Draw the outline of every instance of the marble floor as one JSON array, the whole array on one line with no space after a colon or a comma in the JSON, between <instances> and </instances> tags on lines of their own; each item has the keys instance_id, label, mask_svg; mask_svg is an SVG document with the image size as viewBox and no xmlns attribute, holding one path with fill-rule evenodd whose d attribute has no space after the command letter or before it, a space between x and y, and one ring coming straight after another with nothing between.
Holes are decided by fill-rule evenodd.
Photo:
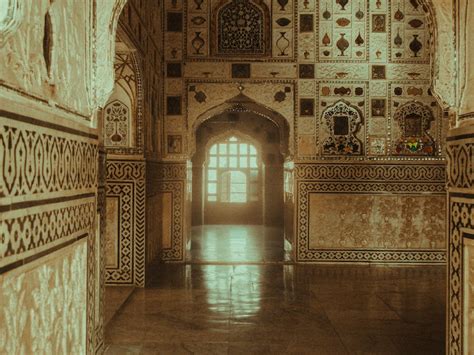
<instances>
[{"instance_id":1,"label":"marble floor","mask_svg":"<svg viewBox=\"0 0 474 355\"><path fill-rule=\"evenodd\" d=\"M108 323L120 309L130 297L136 287L124 286L105 286L105 299L106 301L104 307L104 324L107 325Z\"/></svg>"},{"instance_id":2,"label":"marble floor","mask_svg":"<svg viewBox=\"0 0 474 355\"><path fill-rule=\"evenodd\" d=\"M187 265L171 264L157 265L153 274L149 276L147 289L135 289L132 295L106 327L107 354L323 354L443 354L445 346L445 268L437 266L399 267L356 265L296 265L279 263L243 264L222 264L196 263Z\"/></svg>"},{"instance_id":3,"label":"marble floor","mask_svg":"<svg viewBox=\"0 0 474 355\"><path fill-rule=\"evenodd\" d=\"M280 228L254 225L240 225L236 226L222 225L206 225L192 228L191 241L191 248L188 257L188 261L195 263L268 263L284 261L285 257L283 236Z\"/></svg>"}]
</instances>

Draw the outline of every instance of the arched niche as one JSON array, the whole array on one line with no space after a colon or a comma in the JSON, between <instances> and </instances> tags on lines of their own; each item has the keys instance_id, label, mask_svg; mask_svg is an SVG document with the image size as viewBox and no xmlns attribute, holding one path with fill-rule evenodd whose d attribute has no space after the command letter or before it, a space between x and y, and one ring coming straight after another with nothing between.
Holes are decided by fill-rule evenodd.
<instances>
[{"instance_id":1,"label":"arched niche","mask_svg":"<svg viewBox=\"0 0 474 355\"><path fill-rule=\"evenodd\" d=\"M139 153L143 151L143 90L141 82L140 66L138 65L137 53L133 45L127 38L123 31L119 30L117 34L117 40L114 64L115 80L114 88L103 111L103 122L104 144L108 151L112 153L134 152ZM119 125L121 133L117 133ZM121 117L118 116L119 112L123 113ZM116 112L116 116L111 114Z\"/></svg>"},{"instance_id":2,"label":"arched niche","mask_svg":"<svg viewBox=\"0 0 474 355\"><path fill-rule=\"evenodd\" d=\"M346 101L341 100L326 108L322 114L322 119L327 128L328 134L322 145L322 151L323 155L361 155L363 152L363 146L362 142L357 136L363 122L363 116L360 110Z\"/></svg>"},{"instance_id":3,"label":"arched niche","mask_svg":"<svg viewBox=\"0 0 474 355\"><path fill-rule=\"evenodd\" d=\"M411 101L399 107L394 114L394 120L398 122L399 128L398 137L394 137L394 154L399 155L424 155L429 156L434 155L436 151L435 142L431 135L428 132L435 118L432 111L428 106L416 101Z\"/></svg>"},{"instance_id":4,"label":"arched niche","mask_svg":"<svg viewBox=\"0 0 474 355\"><path fill-rule=\"evenodd\" d=\"M257 57L270 55L271 49L270 22L270 11L264 1L260 0L220 0L212 10L211 33L211 51L213 55L220 56L248 56Z\"/></svg>"},{"instance_id":5,"label":"arched niche","mask_svg":"<svg viewBox=\"0 0 474 355\"><path fill-rule=\"evenodd\" d=\"M270 121L278 127L279 133L280 151L284 157L291 157L293 153L293 147L291 130L287 119L277 112L255 101L242 93L239 93L238 95L220 104L215 106L200 114L194 122L190 130L189 140L189 153L192 157L196 151L196 133L201 124L214 117L224 114L229 113L235 117L239 117L241 115L252 114Z\"/></svg>"}]
</instances>

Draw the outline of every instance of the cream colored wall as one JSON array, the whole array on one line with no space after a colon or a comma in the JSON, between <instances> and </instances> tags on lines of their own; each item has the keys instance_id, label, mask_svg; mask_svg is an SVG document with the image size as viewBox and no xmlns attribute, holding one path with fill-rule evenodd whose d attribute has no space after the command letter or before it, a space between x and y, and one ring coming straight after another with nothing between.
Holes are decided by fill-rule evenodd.
<instances>
[{"instance_id":1,"label":"cream colored wall","mask_svg":"<svg viewBox=\"0 0 474 355\"><path fill-rule=\"evenodd\" d=\"M0 353L74 353L79 354L100 352L103 345L103 324L102 319L103 279L101 272L100 204L98 196L98 145L96 112L99 104L104 104L111 91L109 84L113 83L112 62L116 22L124 1L108 0L100 7L95 7L93 1L56 0L48 1L7 0L1 3L7 6L7 18L0 26L0 153L0 292Z\"/></svg>"},{"instance_id":2,"label":"cream colored wall","mask_svg":"<svg viewBox=\"0 0 474 355\"><path fill-rule=\"evenodd\" d=\"M0 350L6 354L64 354L68 353L85 354L87 346L86 341L87 307L87 279L85 271L87 267L87 243L84 239L69 247L65 248L5 274L0 275L0 288L1 292L0 303Z\"/></svg>"},{"instance_id":3,"label":"cream colored wall","mask_svg":"<svg viewBox=\"0 0 474 355\"><path fill-rule=\"evenodd\" d=\"M302 246L295 252L298 261L325 261L320 249L321 240L314 226L318 223L327 224L327 216L312 204L308 204L308 197L324 203L326 210L339 209L345 206L354 214L348 218L355 223L361 198L370 210L379 210L386 198L391 198L398 206L396 216L386 213L378 221L384 228L372 229L366 245L347 244L345 249L356 253L352 261L360 261L365 249L375 250L367 261L387 262L445 262L445 242L439 233L430 238L421 235L421 216L431 216L433 211L423 202L426 198L441 207L445 198L444 177L444 149L448 120L443 118L441 103L453 103L455 99L452 81L454 70L452 30L447 31L452 7L450 1L437 1L435 8L428 0L415 7L410 1L387 1L349 2L344 11L337 2L298 1L278 2L264 0L271 16L268 32L272 42L272 49L267 57L235 55L215 56L216 40L213 16L218 1L208 0L199 5L195 2L164 1L163 20L164 39L163 44L164 63L163 102L164 120L162 154L164 161L184 163L195 152L195 132L199 124L212 116L221 104L242 92L256 102L281 114L290 126L289 157L295 164L294 197L294 226L295 236ZM402 131L395 114L400 107L414 100L420 102L433 112L434 120L426 131L436 144L434 154L398 155L395 148L402 138ZM330 137L330 128L323 118L325 111L342 99L361 112L361 124L355 135L362 145L361 154L346 154L332 155L323 151L324 142ZM400 212L407 210L412 200L419 202L419 215L410 228L390 227L405 224L412 216ZM167 32L168 13L183 15L183 28ZM233 78L232 65L240 63L251 64L248 78ZM167 96L181 96L180 114L167 114ZM167 143L172 135L182 140L182 152L168 151ZM327 233L335 237L345 232L340 223L332 223ZM345 204L327 200L326 193L349 196ZM372 100L385 100L383 113L376 114L372 108ZM409 46L416 34L422 46L416 57ZM393 232L385 246L377 242L383 229ZM342 32L350 43L343 56L338 44ZM168 64L181 65L181 75L167 75ZM385 24L380 31L375 30L374 16L385 16ZM287 51L278 50L282 31L289 41ZM313 112L303 112L302 99L314 101ZM377 66L385 67L385 77L376 78L371 71ZM344 248L336 237L332 246L340 256ZM438 212L437 228L444 229L445 215ZM314 68L314 76L300 73L307 66ZM307 16L313 16L306 30L302 24ZM406 239L418 234L419 238L407 245ZM397 33L401 36L402 46L394 44ZM357 45L355 41L359 32L364 43ZM396 20L397 9L403 13L402 19ZM331 43L322 42L327 33ZM197 31L203 42L195 41ZM324 13L327 9L331 15L326 19ZM297 217L307 213L308 218Z\"/></svg>"}]
</instances>

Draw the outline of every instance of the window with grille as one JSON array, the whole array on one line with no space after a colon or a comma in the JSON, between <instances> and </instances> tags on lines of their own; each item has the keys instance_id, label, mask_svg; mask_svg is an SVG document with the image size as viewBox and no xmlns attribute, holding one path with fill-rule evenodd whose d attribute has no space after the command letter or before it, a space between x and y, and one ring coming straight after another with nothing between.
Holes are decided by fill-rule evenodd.
<instances>
[{"instance_id":1,"label":"window with grille","mask_svg":"<svg viewBox=\"0 0 474 355\"><path fill-rule=\"evenodd\" d=\"M258 156L256 148L251 144L242 141L235 137L231 137L223 141L212 145L208 154L206 174L207 182L207 201L212 202L237 203L245 203L258 200L259 166Z\"/></svg>"}]
</instances>

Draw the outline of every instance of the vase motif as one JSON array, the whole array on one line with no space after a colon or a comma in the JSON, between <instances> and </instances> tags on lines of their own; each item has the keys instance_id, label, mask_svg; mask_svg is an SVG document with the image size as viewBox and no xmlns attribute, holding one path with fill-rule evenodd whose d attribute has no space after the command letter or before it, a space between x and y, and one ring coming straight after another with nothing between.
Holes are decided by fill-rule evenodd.
<instances>
[{"instance_id":1,"label":"vase motif","mask_svg":"<svg viewBox=\"0 0 474 355\"><path fill-rule=\"evenodd\" d=\"M364 44L364 40L361 35L360 30L359 33L356 39L355 38L355 42L357 46L362 46L360 45Z\"/></svg>"},{"instance_id":2,"label":"vase motif","mask_svg":"<svg viewBox=\"0 0 474 355\"><path fill-rule=\"evenodd\" d=\"M344 38L345 34L344 33L340 33L341 38L337 41L336 45L338 49L339 49L341 53L340 56L345 56L344 52L346 51L349 46L349 42Z\"/></svg>"},{"instance_id":3,"label":"vase motif","mask_svg":"<svg viewBox=\"0 0 474 355\"><path fill-rule=\"evenodd\" d=\"M204 1L205 0L194 0L194 2L196 5L196 10L201 10L201 6Z\"/></svg>"},{"instance_id":4,"label":"vase motif","mask_svg":"<svg viewBox=\"0 0 474 355\"><path fill-rule=\"evenodd\" d=\"M409 45L410 50L414 53L414 57L418 57L418 54L422 48L422 44L418 39L418 35L413 35L414 38Z\"/></svg>"},{"instance_id":5,"label":"vase motif","mask_svg":"<svg viewBox=\"0 0 474 355\"><path fill-rule=\"evenodd\" d=\"M285 7L288 3L288 0L277 0L277 1L281 8L279 9L282 11L286 10L285 9Z\"/></svg>"},{"instance_id":6,"label":"vase motif","mask_svg":"<svg viewBox=\"0 0 474 355\"><path fill-rule=\"evenodd\" d=\"M341 10L345 10L345 6L348 4L349 0L337 0L337 3L341 6Z\"/></svg>"},{"instance_id":7,"label":"vase motif","mask_svg":"<svg viewBox=\"0 0 474 355\"><path fill-rule=\"evenodd\" d=\"M397 34L395 38L394 39L394 44L398 47L400 47L402 45L403 41L401 37L399 32L400 32L398 28L397 33Z\"/></svg>"},{"instance_id":8,"label":"vase motif","mask_svg":"<svg viewBox=\"0 0 474 355\"><path fill-rule=\"evenodd\" d=\"M286 37L286 32L280 32L280 36L276 42L276 45L280 52L279 56L287 56L286 50L287 50L290 44L290 42Z\"/></svg>"},{"instance_id":9,"label":"vase motif","mask_svg":"<svg viewBox=\"0 0 474 355\"><path fill-rule=\"evenodd\" d=\"M205 44L204 40L201 37L201 32L195 32L195 36L191 43L195 51L194 54L198 55L202 55L201 50Z\"/></svg>"},{"instance_id":10,"label":"vase motif","mask_svg":"<svg viewBox=\"0 0 474 355\"><path fill-rule=\"evenodd\" d=\"M331 40L327 32L326 32L324 36L323 35L322 43L325 47L326 46L330 45L331 41Z\"/></svg>"}]
</instances>

